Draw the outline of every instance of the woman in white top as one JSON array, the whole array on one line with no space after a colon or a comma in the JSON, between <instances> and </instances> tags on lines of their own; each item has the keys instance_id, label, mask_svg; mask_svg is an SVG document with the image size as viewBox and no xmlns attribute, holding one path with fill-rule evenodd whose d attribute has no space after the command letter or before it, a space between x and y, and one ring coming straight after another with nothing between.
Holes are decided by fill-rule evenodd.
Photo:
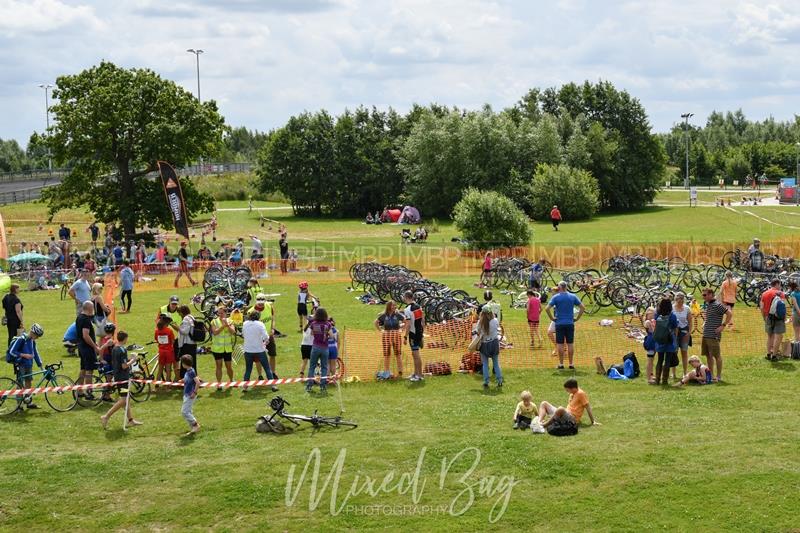
<instances>
[{"instance_id":1,"label":"woman in white top","mask_svg":"<svg viewBox=\"0 0 800 533\"><path fill-rule=\"evenodd\" d=\"M243 381L249 381L254 361L258 360L266 372L268 379L274 379L273 375L266 356L266 344L269 338L268 333L264 324L260 319L260 313L254 310L248 316L242 327L243 348L246 366ZM272 390L277 392L277 387L273 386ZM243 387L243 392L247 392L247 387Z\"/></svg>"},{"instance_id":2,"label":"woman in white top","mask_svg":"<svg viewBox=\"0 0 800 533\"><path fill-rule=\"evenodd\" d=\"M484 389L488 389L489 385L489 368L488 361L492 358L493 369L497 386L502 388L503 380L502 373L499 364L499 321L490 308L484 308L480 314L480 316L475 333L481 337L480 353L482 361L483 385Z\"/></svg>"},{"instance_id":3,"label":"woman in white top","mask_svg":"<svg viewBox=\"0 0 800 533\"><path fill-rule=\"evenodd\" d=\"M683 372L685 376L688 369L688 351L690 335L693 328L693 316L689 308L685 303L685 294L679 291L675 296L675 301L673 307L673 312L677 318L678 324L678 336L677 343L681 353L681 359L683 367ZM676 372L673 366L673 378L676 378Z\"/></svg>"}]
</instances>

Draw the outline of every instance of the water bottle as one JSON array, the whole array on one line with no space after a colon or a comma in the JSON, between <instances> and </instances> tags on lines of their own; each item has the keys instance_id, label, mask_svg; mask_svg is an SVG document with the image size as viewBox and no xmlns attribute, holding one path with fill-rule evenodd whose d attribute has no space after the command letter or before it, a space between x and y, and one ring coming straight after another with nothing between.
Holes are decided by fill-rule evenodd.
<instances>
[{"instance_id":1,"label":"water bottle","mask_svg":"<svg viewBox=\"0 0 800 533\"><path fill-rule=\"evenodd\" d=\"M711 384L712 382L712 374L710 370L706 370L706 384Z\"/></svg>"}]
</instances>

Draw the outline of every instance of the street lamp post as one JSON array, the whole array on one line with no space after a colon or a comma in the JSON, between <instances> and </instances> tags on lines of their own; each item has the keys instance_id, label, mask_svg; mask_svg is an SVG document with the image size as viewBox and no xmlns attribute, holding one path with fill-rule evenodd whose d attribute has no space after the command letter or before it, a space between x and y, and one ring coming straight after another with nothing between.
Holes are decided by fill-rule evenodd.
<instances>
[{"instance_id":1,"label":"street lamp post","mask_svg":"<svg viewBox=\"0 0 800 533\"><path fill-rule=\"evenodd\" d=\"M200 55L205 52L201 49L193 49L189 48L191 49L187 49L187 52L194 54L196 58L196 66L197 88L197 94L198 102L201 102L200 81L200 74L199 59ZM200 161L199 175L203 175L203 160L201 156Z\"/></svg>"},{"instance_id":2,"label":"street lamp post","mask_svg":"<svg viewBox=\"0 0 800 533\"><path fill-rule=\"evenodd\" d=\"M40 88L44 89L45 99L46 123L46 132L49 136L49 98L48 91L54 86L50 84L39 84ZM50 149L48 145L48 171L49 175L52 175L52 159Z\"/></svg>"},{"instance_id":3,"label":"street lamp post","mask_svg":"<svg viewBox=\"0 0 800 533\"><path fill-rule=\"evenodd\" d=\"M692 113L685 113L680 116L684 119L685 141L685 171L684 188L687 189L689 188L689 126L688 121L690 117L695 115Z\"/></svg>"}]
</instances>

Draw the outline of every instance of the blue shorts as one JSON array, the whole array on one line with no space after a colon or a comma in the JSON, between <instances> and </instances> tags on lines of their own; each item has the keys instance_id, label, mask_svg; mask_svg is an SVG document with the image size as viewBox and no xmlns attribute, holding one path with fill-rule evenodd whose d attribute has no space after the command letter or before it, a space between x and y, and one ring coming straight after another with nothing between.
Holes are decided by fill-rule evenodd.
<instances>
[{"instance_id":1,"label":"blue shorts","mask_svg":"<svg viewBox=\"0 0 800 533\"><path fill-rule=\"evenodd\" d=\"M562 344L566 342L568 344L572 344L574 341L574 324L567 324L565 325L556 325L555 329L556 339L556 344Z\"/></svg>"},{"instance_id":2,"label":"blue shorts","mask_svg":"<svg viewBox=\"0 0 800 533\"><path fill-rule=\"evenodd\" d=\"M338 347L334 348L329 346L328 354L328 358L331 359L337 359L338 357Z\"/></svg>"}]
</instances>

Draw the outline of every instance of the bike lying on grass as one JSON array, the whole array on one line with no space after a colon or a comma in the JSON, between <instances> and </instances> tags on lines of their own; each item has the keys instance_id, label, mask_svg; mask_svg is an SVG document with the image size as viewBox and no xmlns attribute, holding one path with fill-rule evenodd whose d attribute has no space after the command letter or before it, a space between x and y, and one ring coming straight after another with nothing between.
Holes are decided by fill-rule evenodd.
<instances>
[{"instance_id":1,"label":"bike lying on grass","mask_svg":"<svg viewBox=\"0 0 800 533\"><path fill-rule=\"evenodd\" d=\"M299 427L301 422L305 422L309 423L316 429L323 427L342 427L356 428L357 424L353 422L344 420L339 416L334 417L318 416L316 409L312 416L292 414L286 412L284 408L290 404L281 397L277 396L271 399L269 405L273 412L270 416L265 416L259 417L256 427L256 431L264 433L274 433L283 434L292 432L293 428L283 424L279 418L292 423L295 427Z\"/></svg>"}]
</instances>

